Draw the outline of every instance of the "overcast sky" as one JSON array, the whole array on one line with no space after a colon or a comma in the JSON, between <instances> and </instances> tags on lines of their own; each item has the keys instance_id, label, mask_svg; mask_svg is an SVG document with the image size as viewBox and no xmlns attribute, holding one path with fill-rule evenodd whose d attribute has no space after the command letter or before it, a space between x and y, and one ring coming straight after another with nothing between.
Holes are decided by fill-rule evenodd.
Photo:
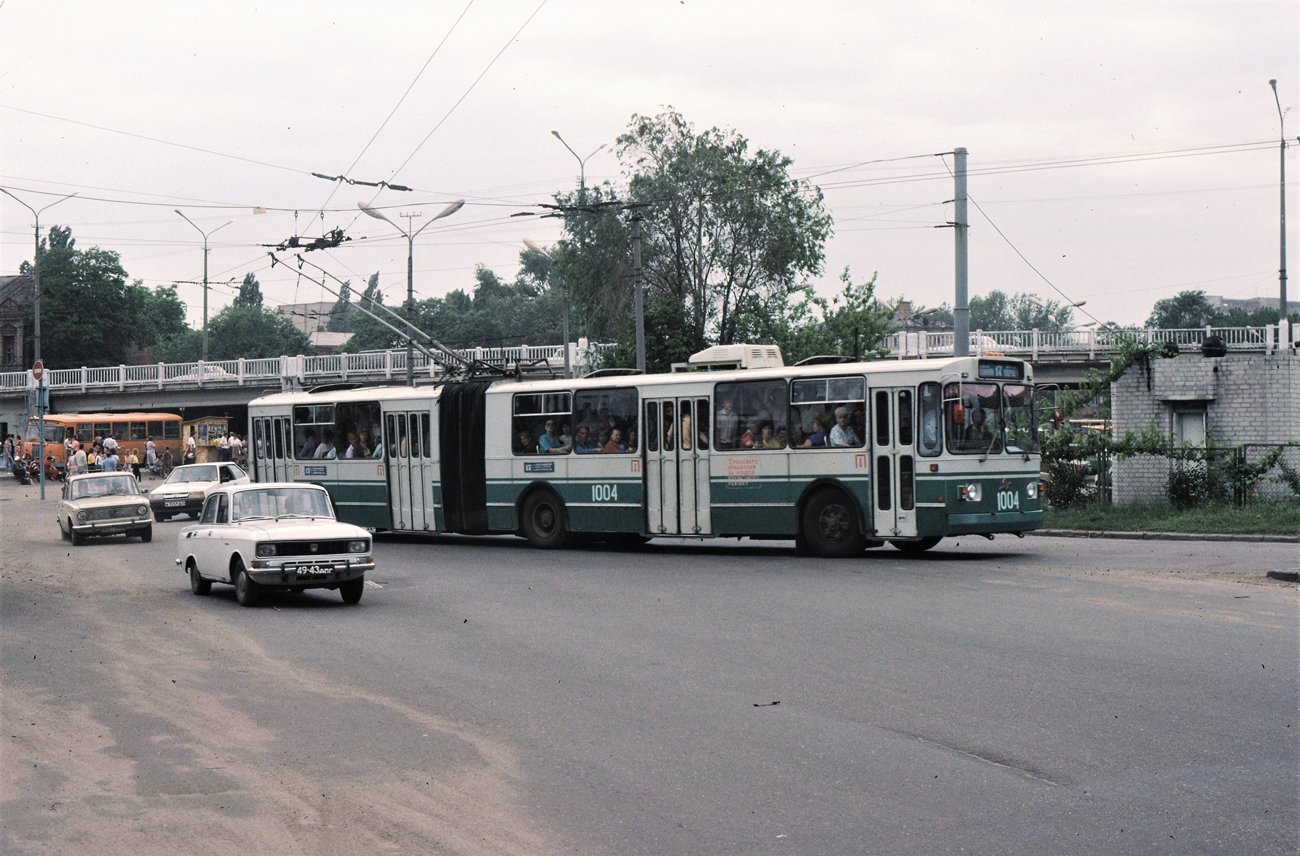
<instances>
[{"instance_id":1,"label":"overcast sky","mask_svg":"<svg viewBox=\"0 0 1300 856\"><path fill-rule=\"evenodd\" d=\"M1283 106L1300 102L1300 4L1295 0L1122 0L1095 2L932 0L928 3L554 0L163 2L4 0L0 6L0 185L36 208L77 192L42 215L40 226L69 225L79 246L117 251L130 278L151 287L202 279L202 237L172 210L179 208L211 236L210 315L229 303L244 273L255 272L269 305L333 298L293 269L271 267L263 245L343 227L352 242L305 257L360 289L376 270L390 306L404 299L407 242L392 226L357 213L357 201L428 219L457 197L468 204L418 236L414 256L416 299L473 289L476 264L513 279L524 238L546 245L560 237L558 221L512 216L577 185L579 160L549 133L556 129L583 158L627 129L630 117L674 107L699 130L719 126L793 159L792 174L819 184L836 223L818 288L829 294L845 266L861 281L878 272L879 294L931 306L953 301L953 233L940 226L952 219L951 150L969 149L971 297L996 289L1088 304L1075 319L1142 323L1157 300L1191 288L1229 297L1278 299L1280 122L1268 80L1276 77ZM18 203L0 195L0 273L10 274L32 256L33 218ZM1297 259L1300 114L1290 113L1289 254ZM586 161L587 184L625 181L608 148ZM312 172L409 185L409 193L324 182ZM202 286L178 287L195 324L201 316ZM1290 299L1300 298L1300 276L1291 276Z\"/></svg>"}]
</instances>

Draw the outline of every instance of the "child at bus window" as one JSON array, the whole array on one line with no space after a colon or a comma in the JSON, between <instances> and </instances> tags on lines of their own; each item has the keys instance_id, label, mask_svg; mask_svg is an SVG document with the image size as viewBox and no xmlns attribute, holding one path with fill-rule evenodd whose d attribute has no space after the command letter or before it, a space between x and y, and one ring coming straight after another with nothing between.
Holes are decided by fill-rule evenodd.
<instances>
[{"instance_id":1,"label":"child at bus window","mask_svg":"<svg viewBox=\"0 0 1300 856\"><path fill-rule=\"evenodd\" d=\"M771 424L764 423L760 431L760 438L757 445L764 450L778 450L783 448L783 442L774 435Z\"/></svg>"}]
</instances>

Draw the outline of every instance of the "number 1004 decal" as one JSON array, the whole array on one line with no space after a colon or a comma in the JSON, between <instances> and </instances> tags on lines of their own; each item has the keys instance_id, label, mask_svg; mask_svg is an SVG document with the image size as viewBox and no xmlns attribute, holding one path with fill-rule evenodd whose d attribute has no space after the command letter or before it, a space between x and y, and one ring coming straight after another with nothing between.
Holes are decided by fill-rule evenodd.
<instances>
[{"instance_id":1,"label":"number 1004 decal","mask_svg":"<svg viewBox=\"0 0 1300 856\"><path fill-rule=\"evenodd\" d=\"M1018 491L998 491L996 497L997 508L999 511L1008 510L1020 510L1020 500Z\"/></svg>"},{"instance_id":2,"label":"number 1004 decal","mask_svg":"<svg viewBox=\"0 0 1300 856\"><path fill-rule=\"evenodd\" d=\"M592 487L592 502L616 502L618 498L617 484L594 484Z\"/></svg>"}]
</instances>

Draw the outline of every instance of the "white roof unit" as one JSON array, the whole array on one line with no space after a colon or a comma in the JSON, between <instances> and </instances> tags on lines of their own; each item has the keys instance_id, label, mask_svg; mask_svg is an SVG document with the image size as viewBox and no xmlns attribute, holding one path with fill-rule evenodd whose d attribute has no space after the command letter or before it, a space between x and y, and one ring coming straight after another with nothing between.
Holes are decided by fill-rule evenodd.
<instances>
[{"instance_id":1,"label":"white roof unit","mask_svg":"<svg viewBox=\"0 0 1300 856\"><path fill-rule=\"evenodd\" d=\"M686 365L674 364L674 370L721 370L780 367L785 365L779 346L773 345L734 344L712 346L690 356Z\"/></svg>"}]
</instances>

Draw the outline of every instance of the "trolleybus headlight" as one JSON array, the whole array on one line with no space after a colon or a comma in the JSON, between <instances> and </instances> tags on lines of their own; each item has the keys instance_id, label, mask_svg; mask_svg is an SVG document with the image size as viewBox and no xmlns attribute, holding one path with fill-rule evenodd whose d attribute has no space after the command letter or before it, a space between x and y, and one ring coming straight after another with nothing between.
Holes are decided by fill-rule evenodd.
<instances>
[{"instance_id":1,"label":"trolleybus headlight","mask_svg":"<svg viewBox=\"0 0 1300 856\"><path fill-rule=\"evenodd\" d=\"M1030 481L1026 487L1026 492L1029 499L1037 499L1039 487L1037 482Z\"/></svg>"},{"instance_id":2,"label":"trolleybus headlight","mask_svg":"<svg viewBox=\"0 0 1300 856\"><path fill-rule=\"evenodd\" d=\"M278 552L275 544L271 543L259 543L256 547L256 555L259 557L272 557L278 555Z\"/></svg>"},{"instance_id":3,"label":"trolleybus headlight","mask_svg":"<svg viewBox=\"0 0 1300 856\"><path fill-rule=\"evenodd\" d=\"M960 495L963 500L976 502L980 501L981 495L980 485L977 483L972 483L960 486Z\"/></svg>"}]
</instances>

